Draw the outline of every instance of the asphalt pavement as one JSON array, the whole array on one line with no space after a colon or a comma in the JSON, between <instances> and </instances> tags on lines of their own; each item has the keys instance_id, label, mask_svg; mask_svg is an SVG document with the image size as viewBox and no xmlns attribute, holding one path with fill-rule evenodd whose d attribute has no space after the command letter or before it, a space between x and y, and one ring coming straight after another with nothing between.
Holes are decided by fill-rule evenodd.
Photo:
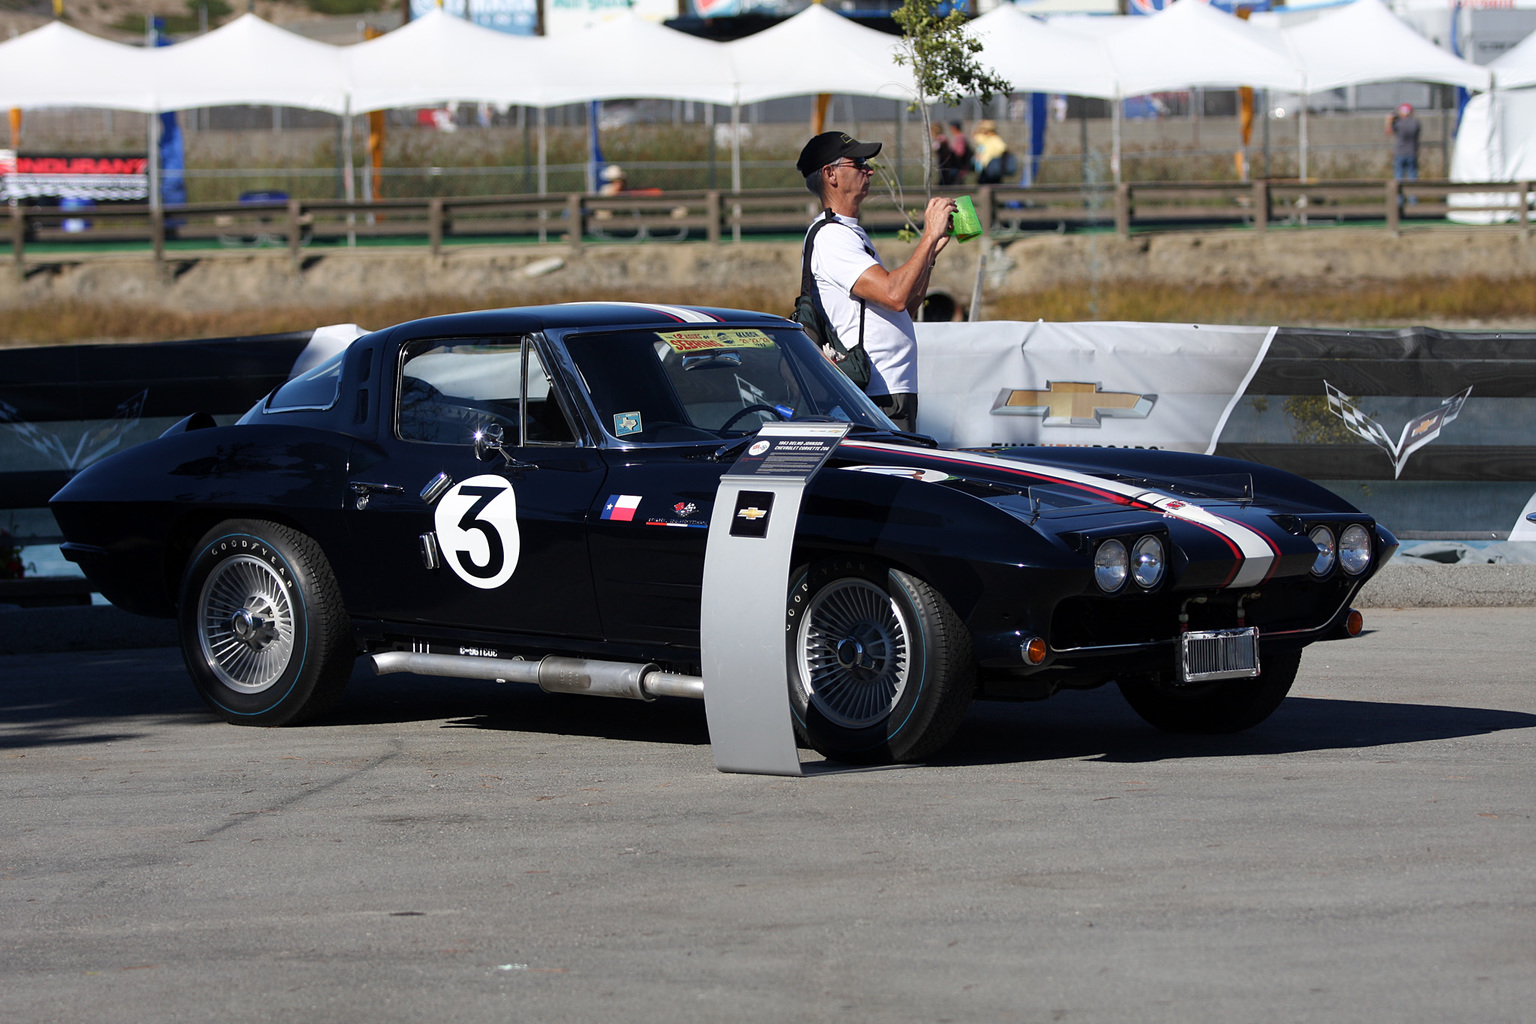
<instances>
[{"instance_id":1,"label":"asphalt pavement","mask_svg":"<svg viewBox=\"0 0 1536 1024\"><path fill-rule=\"evenodd\" d=\"M701 704L549 696L528 688L372 674L361 666L338 711L310 728L256 729L222 725L199 705L173 648L0 656L0 895L0 1017L8 1022L801 1021L1499 1022L1528 1020L1536 998L1536 687L1531 670L1532 608L1371 611L1363 638L1311 647L1291 699L1264 725L1234 738L1173 738L1142 725L1113 689L1062 695L1041 704L976 704L951 750L931 765L790 779L723 775L714 771Z\"/></svg>"}]
</instances>

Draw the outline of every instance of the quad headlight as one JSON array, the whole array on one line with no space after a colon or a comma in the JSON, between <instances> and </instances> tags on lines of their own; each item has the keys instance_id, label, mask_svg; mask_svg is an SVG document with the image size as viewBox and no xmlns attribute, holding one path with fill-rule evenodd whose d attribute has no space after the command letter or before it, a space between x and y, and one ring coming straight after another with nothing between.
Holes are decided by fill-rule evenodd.
<instances>
[{"instance_id":1,"label":"quad headlight","mask_svg":"<svg viewBox=\"0 0 1536 1024\"><path fill-rule=\"evenodd\" d=\"M1149 589L1157 585L1163 576L1165 568L1164 546L1156 535L1148 535L1139 539L1132 548L1131 563L1131 572L1134 579L1141 587Z\"/></svg>"},{"instance_id":2,"label":"quad headlight","mask_svg":"<svg viewBox=\"0 0 1536 1024\"><path fill-rule=\"evenodd\" d=\"M1345 528L1340 536L1338 548L1338 558L1343 569L1352 575L1357 575L1367 569L1371 559L1371 544L1368 531L1362 525L1354 524Z\"/></svg>"},{"instance_id":3,"label":"quad headlight","mask_svg":"<svg viewBox=\"0 0 1536 1024\"><path fill-rule=\"evenodd\" d=\"M1105 541L1098 546L1094 556L1094 578L1099 587L1106 592L1114 592L1123 586L1129 571L1129 557L1125 545L1119 540L1111 539Z\"/></svg>"},{"instance_id":4,"label":"quad headlight","mask_svg":"<svg viewBox=\"0 0 1536 1024\"><path fill-rule=\"evenodd\" d=\"M1334 535L1327 526L1319 526L1310 531L1309 535L1318 552L1310 572L1319 577L1327 575L1331 571L1336 559L1336 548Z\"/></svg>"}]
</instances>

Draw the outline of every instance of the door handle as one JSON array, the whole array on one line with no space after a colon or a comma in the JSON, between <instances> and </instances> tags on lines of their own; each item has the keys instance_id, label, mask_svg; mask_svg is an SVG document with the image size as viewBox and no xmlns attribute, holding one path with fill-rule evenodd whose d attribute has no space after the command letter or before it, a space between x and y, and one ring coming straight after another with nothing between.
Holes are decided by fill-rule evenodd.
<instances>
[{"instance_id":1,"label":"door handle","mask_svg":"<svg viewBox=\"0 0 1536 1024\"><path fill-rule=\"evenodd\" d=\"M365 509L374 493L403 494L404 490L403 486L385 483L364 481L352 481L349 486L355 497L355 509L360 510Z\"/></svg>"}]
</instances>

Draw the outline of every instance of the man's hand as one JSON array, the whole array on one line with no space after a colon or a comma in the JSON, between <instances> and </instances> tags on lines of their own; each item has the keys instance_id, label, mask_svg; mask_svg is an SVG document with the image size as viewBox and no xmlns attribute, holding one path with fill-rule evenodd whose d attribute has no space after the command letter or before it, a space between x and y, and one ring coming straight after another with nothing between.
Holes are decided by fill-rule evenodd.
<instances>
[{"instance_id":1,"label":"man's hand","mask_svg":"<svg viewBox=\"0 0 1536 1024\"><path fill-rule=\"evenodd\" d=\"M953 199L936 196L929 200L925 212L924 235L935 236L946 236L951 230L951 217L957 207Z\"/></svg>"}]
</instances>

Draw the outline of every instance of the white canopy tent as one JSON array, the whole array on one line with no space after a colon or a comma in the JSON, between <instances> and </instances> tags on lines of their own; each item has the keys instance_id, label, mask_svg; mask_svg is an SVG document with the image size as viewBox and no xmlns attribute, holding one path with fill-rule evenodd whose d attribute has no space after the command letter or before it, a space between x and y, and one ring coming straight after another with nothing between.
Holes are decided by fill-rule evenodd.
<instances>
[{"instance_id":1,"label":"white canopy tent","mask_svg":"<svg viewBox=\"0 0 1536 1024\"><path fill-rule=\"evenodd\" d=\"M737 100L732 61L722 44L693 36L645 19L630 12L582 31L545 38L539 59L548 81L540 104L548 106L605 99L642 98L682 99L728 106Z\"/></svg>"},{"instance_id":2,"label":"white canopy tent","mask_svg":"<svg viewBox=\"0 0 1536 1024\"><path fill-rule=\"evenodd\" d=\"M1305 88L1312 92L1382 81L1419 81L1457 85L1475 91L1487 90L1490 80L1489 70L1461 59L1435 45L1393 14L1380 0L1357 0L1326 13L1312 21L1279 31L1305 76Z\"/></svg>"},{"instance_id":3,"label":"white canopy tent","mask_svg":"<svg viewBox=\"0 0 1536 1024\"><path fill-rule=\"evenodd\" d=\"M157 109L165 111L234 104L257 104L306 108L342 115L348 108L348 86L339 48L305 38L266 22L253 14L245 14L217 29L171 46L148 50Z\"/></svg>"},{"instance_id":4,"label":"white canopy tent","mask_svg":"<svg viewBox=\"0 0 1536 1024\"><path fill-rule=\"evenodd\" d=\"M1536 85L1536 33L1533 33L1518 45L1493 61L1490 67L1494 73L1497 89L1518 89Z\"/></svg>"},{"instance_id":5,"label":"white canopy tent","mask_svg":"<svg viewBox=\"0 0 1536 1024\"><path fill-rule=\"evenodd\" d=\"M1105 36L1103 42L1115 69L1121 97L1188 88L1244 86L1302 91L1303 77L1286 50L1283 39L1195 0L1182 0L1124 30ZM1113 105L1111 166L1117 183L1121 178L1120 102Z\"/></svg>"},{"instance_id":6,"label":"white canopy tent","mask_svg":"<svg viewBox=\"0 0 1536 1024\"><path fill-rule=\"evenodd\" d=\"M339 49L354 112L413 106L429 106L457 100L474 100L503 104L538 105L550 75L540 60L541 41L534 37L515 36L484 28L435 8L429 13L375 39Z\"/></svg>"},{"instance_id":7,"label":"white canopy tent","mask_svg":"<svg viewBox=\"0 0 1536 1024\"><path fill-rule=\"evenodd\" d=\"M1181 0L1132 26L1106 36L1103 41L1116 72L1121 97L1188 88L1245 86L1299 91L1305 83L1281 39L1197 0Z\"/></svg>"},{"instance_id":8,"label":"white canopy tent","mask_svg":"<svg viewBox=\"0 0 1536 1024\"><path fill-rule=\"evenodd\" d=\"M5 107L27 108L81 106L151 113L158 109L147 51L98 38L55 20L39 28L0 43L0 96Z\"/></svg>"},{"instance_id":9,"label":"white canopy tent","mask_svg":"<svg viewBox=\"0 0 1536 1024\"><path fill-rule=\"evenodd\" d=\"M1305 79L1301 109L1299 170L1304 181L1308 172L1306 93L1383 81L1420 81L1456 85L1473 90L1488 90L1490 83L1489 71L1440 49L1393 14L1380 0L1354 0L1349 5L1327 12L1314 20L1279 32Z\"/></svg>"},{"instance_id":10,"label":"white canopy tent","mask_svg":"<svg viewBox=\"0 0 1536 1024\"><path fill-rule=\"evenodd\" d=\"M1473 97L1464 109L1453 153L1449 177L1453 181L1505 181L1509 182L1536 181L1536 89L1523 88L1514 90L1496 89ZM1512 207L1506 212L1495 210L1453 210L1447 218L1464 223L1512 222L1519 216L1513 208L1519 199L1516 193L1453 194L1448 201L1452 207Z\"/></svg>"},{"instance_id":11,"label":"white canopy tent","mask_svg":"<svg viewBox=\"0 0 1536 1024\"><path fill-rule=\"evenodd\" d=\"M1011 4L1003 4L967 25L967 31L983 44L978 60L1006 79L1017 92L1048 92L1109 99L1119 94L1117 74L1101 41L1058 28L1029 16Z\"/></svg>"},{"instance_id":12,"label":"white canopy tent","mask_svg":"<svg viewBox=\"0 0 1536 1024\"><path fill-rule=\"evenodd\" d=\"M912 100L918 93L909 70L893 61L897 45L895 37L858 25L818 4L770 28L723 45L734 67L737 103L751 103L775 98L822 93L850 94Z\"/></svg>"}]
</instances>

